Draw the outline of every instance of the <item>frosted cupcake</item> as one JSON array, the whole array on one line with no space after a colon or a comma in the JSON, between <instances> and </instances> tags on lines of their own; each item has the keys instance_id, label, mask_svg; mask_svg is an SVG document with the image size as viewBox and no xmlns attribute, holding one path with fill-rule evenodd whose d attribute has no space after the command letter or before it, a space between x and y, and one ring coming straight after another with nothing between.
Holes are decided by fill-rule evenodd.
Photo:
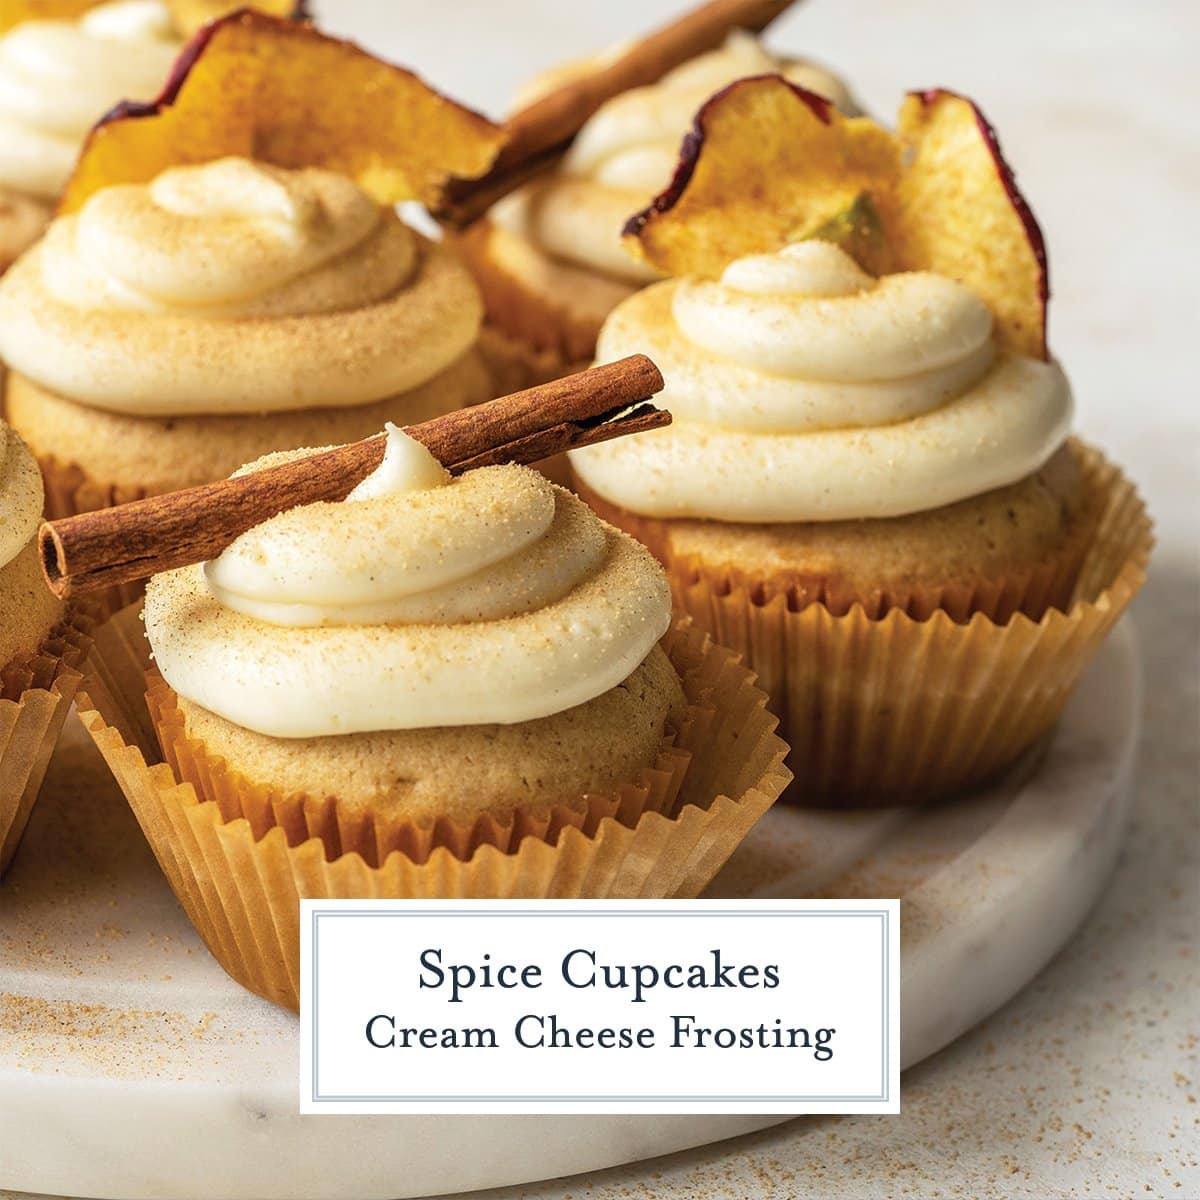
<instances>
[{"instance_id":1,"label":"frosted cupcake","mask_svg":"<svg viewBox=\"0 0 1200 1200\"><path fill-rule=\"evenodd\" d=\"M348 177L317 168L289 169L238 157L168 169L146 184L124 184L98 190L76 213L61 216L0 283L0 352L10 367L6 388L7 415L44 463L54 516L225 478L245 460L279 447L358 440L388 420L418 421L487 398L490 383L473 349L483 312L472 279L451 253L419 236Z\"/></svg>"},{"instance_id":2,"label":"frosted cupcake","mask_svg":"<svg viewBox=\"0 0 1200 1200\"><path fill-rule=\"evenodd\" d=\"M25 829L54 745L80 680L78 669L88 645L81 629L69 623L63 602L55 598L43 583L37 555L36 535L42 511L42 485L34 458L13 431L0 420L0 876L7 870Z\"/></svg>"},{"instance_id":3,"label":"frosted cupcake","mask_svg":"<svg viewBox=\"0 0 1200 1200\"><path fill-rule=\"evenodd\" d=\"M97 128L68 186L61 214L0 284L0 354L9 366L5 400L8 417L36 454L46 475L49 514L61 516L223 478L244 462L274 449L359 439L389 420L416 421L488 398L492 386L474 348L483 310L476 286L451 252L421 237L397 218L391 200L427 192L438 170L413 129L426 116L442 163L485 167L499 141L493 126L426 89L412 76L303 26L243 12L200 32L159 103L126 111ZM358 88L405 109L407 123L379 121L364 133ZM237 151L251 146L265 157L252 159Z\"/></svg>"},{"instance_id":4,"label":"frosted cupcake","mask_svg":"<svg viewBox=\"0 0 1200 1200\"><path fill-rule=\"evenodd\" d=\"M145 767L96 711L84 713L181 900L218 959L241 982L276 1001L296 1006L298 896L665 896L697 893L784 786L782 750L747 672L696 632L671 629L669 589L660 567L641 545L600 522L580 500L526 467L485 467L452 480L424 448L393 427L384 463L344 501L294 508L242 535L216 561L155 576L146 590L145 631L157 671L145 696L125 697L127 711L147 706L170 772ZM133 613L118 616L103 653L106 672L116 678L122 636L135 655L139 627ZM291 458L275 455L251 470Z\"/></svg>"},{"instance_id":5,"label":"frosted cupcake","mask_svg":"<svg viewBox=\"0 0 1200 1200\"><path fill-rule=\"evenodd\" d=\"M124 97L156 95L182 43L175 33L167 5L156 0L112 0L76 15L80 5L64 5L64 19L17 19L15 24L0 18L0 25L8 26L0 39L0 270L4 269L40 235L50 219L53 204L70 174L82 142L95 121ZM38 15L53 16L55 4L39 6Z\"/></svg>"},{"instance_id":6,"label":"frosted cupcake","mask_svg":"<svg viewBox=\"0 0 1200 1200\"><path fill-rule=\"evenodd\" d=\"M629 214L641 208L671 180L681 140L698 106L716 91L738 78L777 71L825 96L847 112L856 108L841 80L809 62L783 59L771 53L751 34L736 30L721 48L698 56L649 86L633 89L605 103L582 128L560 165L553 172L505 198L461 237L459 245L483 292L488 313L483 343L492 360L510 367L506 380L513 388L564 373L591 360L600 327L611 309L639 288L661 276L659 270L631 256L621 243L621 230ZM554 70L527 87L517 99L524 105L604 63L611 54Z\"/></svg>"},{"instance_id":7,"label":"frosted cupcake","mask_svg":"<svg viewBox=\"0 0 1200 1200\"><path fill-rule=\"evenodd\" d=\"M673 269L689 261L704 273L654 284L620 304L601 332L597 357L619 356L635 343L662 367L672 427L571 455L581 489L603 516L643 539L667 564L677 603L756 669L783 722L801 800L839 804L910 803L946 794L994 775L1051 726L1089 656L1140 584L1149 545L1148 522L1130 486L1095 452L1069 439L1073 400L1065 374L1044 349L1044 257L1037 227L998 154L994 136L969 102L942 92L915 97L901 115L901 133L913 158L905 168L891 135L861 119L843 123L818 99L769 79L741 83L706 106L677 188L629 227L652 259ZM733 144L752 119L761 145ZM757 176L745 157L767 155Z\"/></svg>"}]
</instances>

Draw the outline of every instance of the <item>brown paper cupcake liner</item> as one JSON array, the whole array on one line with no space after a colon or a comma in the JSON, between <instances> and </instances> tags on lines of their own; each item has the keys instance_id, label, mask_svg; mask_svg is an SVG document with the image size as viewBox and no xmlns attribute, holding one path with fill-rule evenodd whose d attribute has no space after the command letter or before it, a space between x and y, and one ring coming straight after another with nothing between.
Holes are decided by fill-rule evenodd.
<instances>
[{"instance_id":1,"label":"brown paper cupcake liner","mask_svg":"<svg viewBox=\"0 0 1200 1200\"><path fill-rule=\"evenodd\" d=\"M54 748L82 677L81 670L89 651L91 622L86 614L69 614L35 652L17 659L0 670L0 878L10 866L25 831Z\"/></svg>"},{"instance_id":2,"label":"brown paper cupcake liner","mask_svg":"<svg viewBox=\"0 0 1200 1200\"><path fill-rule=\"evenodd\" d=\"M610 796L587 797L507 822L476 821L466 828L447 821L426 828L405 820L347 823L328 802L278 796L240 779L186 736L169 688L155 682L146 695L148 653L136 611L126 609L99 631L95 670L79 700L80 717L115 774L178 898L215 957L234 978L257 993L292 1008L297 1007L299 898L530 898L694 896L704 887L787 784L786 750L750 672L688 622L675 627L662 644L684 680L690 716L654 767ZM157 761L156 728L166 749L166 761Z\"/></svg>"},{"instance_id":3,"label":"brown paper cupcake liner","mask_svg":"<svg viewBox=\"0 0 1200 1200\"><path fill-rule=\"evenodd\" d=\"M97 480L77 463L64 462L50 455L37 455L45 486L45 511L47 519L54 520L120 505L144 498L146 494L144 489Z\"/></svg>"},{"instance_id":4,"label":"brown paper cupcake liner","mask_svg":"<svg viewBox=\"0 0 1200 1200\"><path fill-rule=\"evenodd\" d=\"M1088 662L1143 583L1153 542L1150 519L1133 485L1095 449L1075 443L1092 506L1081 532L1054 561L982 587L931 589L878 616L859 603L813 600L775 580L755 579L670 553L664 525L599 503L600 514L646 542L665 562L678 609L754 669L780 720L795 780L786 799L802 803L843 807L917 804L954 793L995 776L1052 728Z\"/></svg>"},{"instance_id":5,"label":"brown paper cupcake liner","mask_svg":"<svg viewBox=\"0 0 1200 1200\"><path fill-rule=\"evenodd\" d=\"M439 847L466 861L482 845L491 845L505 853L513 852L527 836L554 843L565 828L576 827L593 837L602 819L611 818L632 827L645 812L672 813L692 755L669 738L655 763L612 794L586 795L568 803L515 811L507 815L483 814L470 824L452 821L418 822L399 814L345 812L334 797L283 794L244 778L200 741L188 737L176 694L155 671L147 675L146 702L163 757L179 781L192 784L200 801L216 803L225 822L246 818L256 840L277 826L283 829L289 845L295 846L311 838L321 839L327 859L357 852L369 866L376 866L396 851L420 865ZM695 741L693 726L706 727L712 714L706 709L693 709L678 739L685 744Z\"/></svg>"}]
</instances>

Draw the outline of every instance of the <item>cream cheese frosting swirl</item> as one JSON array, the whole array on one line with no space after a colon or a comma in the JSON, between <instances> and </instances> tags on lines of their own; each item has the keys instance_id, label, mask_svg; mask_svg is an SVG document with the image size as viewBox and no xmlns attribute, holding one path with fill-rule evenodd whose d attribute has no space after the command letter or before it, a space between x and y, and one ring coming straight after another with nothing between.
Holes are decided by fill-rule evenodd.
<instances>
[{"instance_id":1,"label":"cream cheese frosting swirl","mask_svg":"<svg viewBox=\"0 0 1200 1200\"><path fill-rule=\"evenodd\" d=\"M244 534L213 562L156 577L147 588L146 628L160 671L180 695L240 726L274 737L295 738L384 730L524 722L580 705L618 685L645 659L670 624L670 600L664 574L645 549L599 521L581 501L525 467L486 467L452 480L423 447L392 426L383 466L342 503L321 503L290 510ZM248 470L293 457L277 454Z\"/></svg>"},{"instance_id":2,"label":"cream cheese frosting swirl","mask_svg":"<svg viewBox=\"0 0 1200 1200\"><path fill-rule=\"evenodd\" d=\"M583 482L612 503L646 515L751 522L822 521L899 516L942 506L1015 482L1040 468L1068 436L1072 406L1070 389L1059 365L994 351L990 311L973 292L952 280L926 271L871 278L834 244L812 241L732 262L719 281L689 279L661 282L629 298L611 315L599 338L598 361L607 361L639 349L657 361L668 384L659 399L675 416L667 429L572 453L573 466Z\"/></svg>"},{"instance_id":3,"label":"cream cheese frosting swirl","mask_svg":"<svg viewBox=\"0 0 1200 1200\"><path fill-rule=\"evenodd\" d=\"M18 435L0 419L0 568L7 566L29 543L36 533L43 508L43 484L35 459Z\"/></svg>"},{"instance_id":4,"label":"cream cheese frosting swirl","mask_svg":"<svg viewBox=\"0 0 1200 1200\"><path fill-rule=\"evenodd\" d=\"M345 176L315 168L290 170L237 157L168 169L148 183L115 185L95 193L77 213L56 219L43 239L0 281L0 353L14 369L48 389L85 405L136 415L247 413L357 405L381 400L422 385L460 357L475 342L482 305L470 276L448 251L423 239Z\"/></svg>"},{"instance_id":5,"label":"cream cheese frosting swirl","mask_svg":"<svg viewBox=\"0 0 1200 1200\"><path fill-rule=\"evenodd\" d=\"M753 35L735 30L722 47L699 56L665 75L655 84L630 90L605 103L580 130L558 171L546 181L529 186L495 205L491 218L504 229L523 236L559 258L635 284L659 277L652 267L632 259L619 240L625 219L648 204L671 180L678 161L680 145L698 109L713 94L739 78L773 72L826 97L846 113L855 111L853 100L839 79L810 63L782 60L768 52ZM574 73L571 69L548 75L546 91ZM530 99L539 94L536 87L527 90Z\"/></svg>"},{"instance_id":6,"label":"cream cheese frosting swirl","mask_svg":"<svg viewBox=\"0 0 1200 1200\"><path fill-rule=\"evenodd\" d=\"M0 38L0 182L22 193L53 200L67 179L83 139L94 123L120 100L128 98L149 99L158 93L179 48L166 5L156 0L116 0L89 10L77 21L37 20L20 23Z\"/></svg>"}]
</instances>

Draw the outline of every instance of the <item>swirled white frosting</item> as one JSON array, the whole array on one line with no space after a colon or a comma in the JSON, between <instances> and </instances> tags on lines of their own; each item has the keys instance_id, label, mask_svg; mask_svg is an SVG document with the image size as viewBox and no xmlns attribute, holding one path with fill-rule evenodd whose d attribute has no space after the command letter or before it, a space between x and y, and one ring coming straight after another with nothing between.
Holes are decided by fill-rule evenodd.
<instances>
[{"instance_id":1,"label":"swirled white frosting","mask_svg":"<svg viewBox=\"0 0 1200 1200\"><path fill-rule=\"evenodd\" d=\"M580 130L558 171L547 180L524 189L494 206L491 219L503 227L528 238L559 258L635 283L658 278L652 266L632 259L619 241L625 219L646 205L670 182L678 161L680 145L701 105L713 94L739 78L775 72L830 99L844 111L855 111L852 99L840 79L809 63L783 60L767 51L752 34L735 30L721 48L705 53L673 70L653 85L631 89L604 104ZM550 86L562 81L564 71L548 76Z\"/></svg>"},{"instance_id":2,"label":"swirled white frosting","mask_svg":"<svg viewBox=\"0 0 1200 1200\"><path fill-rule=\"evenodd\" d=\"M76 213L56 219L43 239L0 281L0 353L11 366L44 387L84 404L139 415L269 411L367 404L418 387L456 360L475 341L482 307L470 276L447 251L426 242L345 176L315 168L289 170L237 157L169 169L147 184L124 184L100 190Z\"/></svg>"},{"instance_id":3,"label":"swirled white frosting","mask_svg":"<svg viewBox=\"0 0 1200 1200\"><path fill-rule=\"evenodd\" d=\"M1038 469L1065 440L1073 408L1069 386L1058 364L994 353L989 310L975 294L952 280L925 271L870 278L836 245L813 241L732 262L719 281L681 280L659 283L627 299L611 315L599 338L598 360L607 361L639 349L657 361L668 384L659 399L675 416L667 429L571 453L573 466L585 484L613 503L646 515L751 522L777 522L889 517L935 508L1015 482Z\"/></svg>"},{"instance_id":4,"label":"swirled white frosting","mask_svg":"<svg viewBox=\"0 0 1200 1200\"><path fill-rule=\"evenodd\" d=\"M36 533L43 506L43 487L40 473L33 455L14 431L0 419L0 568L6 566L25 548Z\"/></svg>"},{"instance_id":5,"label":"swirled white frosting","mask_svg":"<svg viewBox=\"0 0 1200 1200\"><path fill-rule=\"evenodd\" d=\"M618 685L641 663L670 624L670 600L663 572L643 548L600 522L579 500L525 467L486 467L453 480L419 444L391 426L386 461L345 503L321 503L287 511L243 535L212 563L156 577L147 590L146 627L159 669L179 694L243 727L276 737L291 738L380 730L530 721L581 704Z\"/></svg>"},{"instance_id":6,"label":"swirled white frosting","mask_svg":"<svg viewBox=\"0 0 1200 1200\"><path fill-rule=\"evenodd\" d=\"M83 138L95 122L121 99L152 99L161 89L180 45L173 33L167 6L159 0L115 0L87 11L78 21L37 20L20 23L0 39L0 182L26 194L51 199L58 194L70 173Z\"/></svg>"}]
</instances>

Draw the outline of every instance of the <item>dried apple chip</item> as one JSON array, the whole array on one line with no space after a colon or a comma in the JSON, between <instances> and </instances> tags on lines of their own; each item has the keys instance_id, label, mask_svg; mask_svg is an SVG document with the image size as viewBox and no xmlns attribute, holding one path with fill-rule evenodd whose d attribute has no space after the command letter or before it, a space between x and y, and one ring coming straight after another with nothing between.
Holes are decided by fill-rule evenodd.
<instances>
[{"instance_id":1,"label":"dried apple chip","mask_svg":"<svg viewBox=\"0 0 1200 1200\"><path fill-rule=\"evenodd\" d=\"M818 240L831 242L841 247L867 271L877 276L896 269L894 254L883 225L882 218L870 194L861 191L849 206L841 209L806 231L794 236L791 240Z\"/></svg>"},{"instance_id":2,"label":"dried apple chip","mask_svg":"<svg viewBox=\"0 0 1200 1200\"><path fill-rule=\"evenodd\" d=\"M899 172L899 149L893 137L867 118L842 116L829 101L774 74L738 80L709 99L696 116L694 127L685 139L673 183L648 209L632 218L625 227L626 246L665 273L716 277L734 258L770 250L808 235L854 209L862 195L888 194Z\"/></svg>"},{"instance_id":3,"label":"dried apple chip","mask_svg":"<svg viewBox=\"0 0 1200 1200\"><path fill-rule=\"evenodd\" d=\"M249 157L287 167L319 166L351 176L382 204L414 199L433 205L450 177L475 178L487 171L503 142L503 131L484 117L436 92L411 72L377 59L352 43L324 36L310 25L243 9L202 28L182 50L162 95L151 104L122 104L93 129L60 201L60 212L76 211L96 190L116 184L148 181L170 166L204 162L227 156Z\"/></svg>"},{"instance_id":4,"label":"dried apple chip","mask_svg":"<svg viewBox=\"0 0 1200 1200\"><path fill-rule=\"evenodd\" d=\"M904 270L932 270L966 283L991 307L999 344L1034 357L1046 358L1045 320L1048 292L1045 250L1041 232L999 149L995 133L972 101L942 90L910 94L901 110L898 137L866 118L844 118L825 101L775 75L741 80L713 96L701 109L684 144L674 180L650 207L629 220L625 232L628 249L668 274L716 277L735 257L774 250L792 241L816 238L836 242L875 275Z\"/></svg>"},{"instance_id":5,"label":"dried apple chip","mask_svg":"<svg viewBox=\"0 0 1200 1200\"><path fill-rule=\"evenodd\" d=\"M1046 358L1047 261L1042 233L1001 152L995 132L974 103L946 90L910 93L901 108L898 127L906 164L897 189L898 212L891 238L898 262L903 268L932 270L958 280L972 288L993 310L999 343L1031 357Z\"/></svg>"}]
</instances>

